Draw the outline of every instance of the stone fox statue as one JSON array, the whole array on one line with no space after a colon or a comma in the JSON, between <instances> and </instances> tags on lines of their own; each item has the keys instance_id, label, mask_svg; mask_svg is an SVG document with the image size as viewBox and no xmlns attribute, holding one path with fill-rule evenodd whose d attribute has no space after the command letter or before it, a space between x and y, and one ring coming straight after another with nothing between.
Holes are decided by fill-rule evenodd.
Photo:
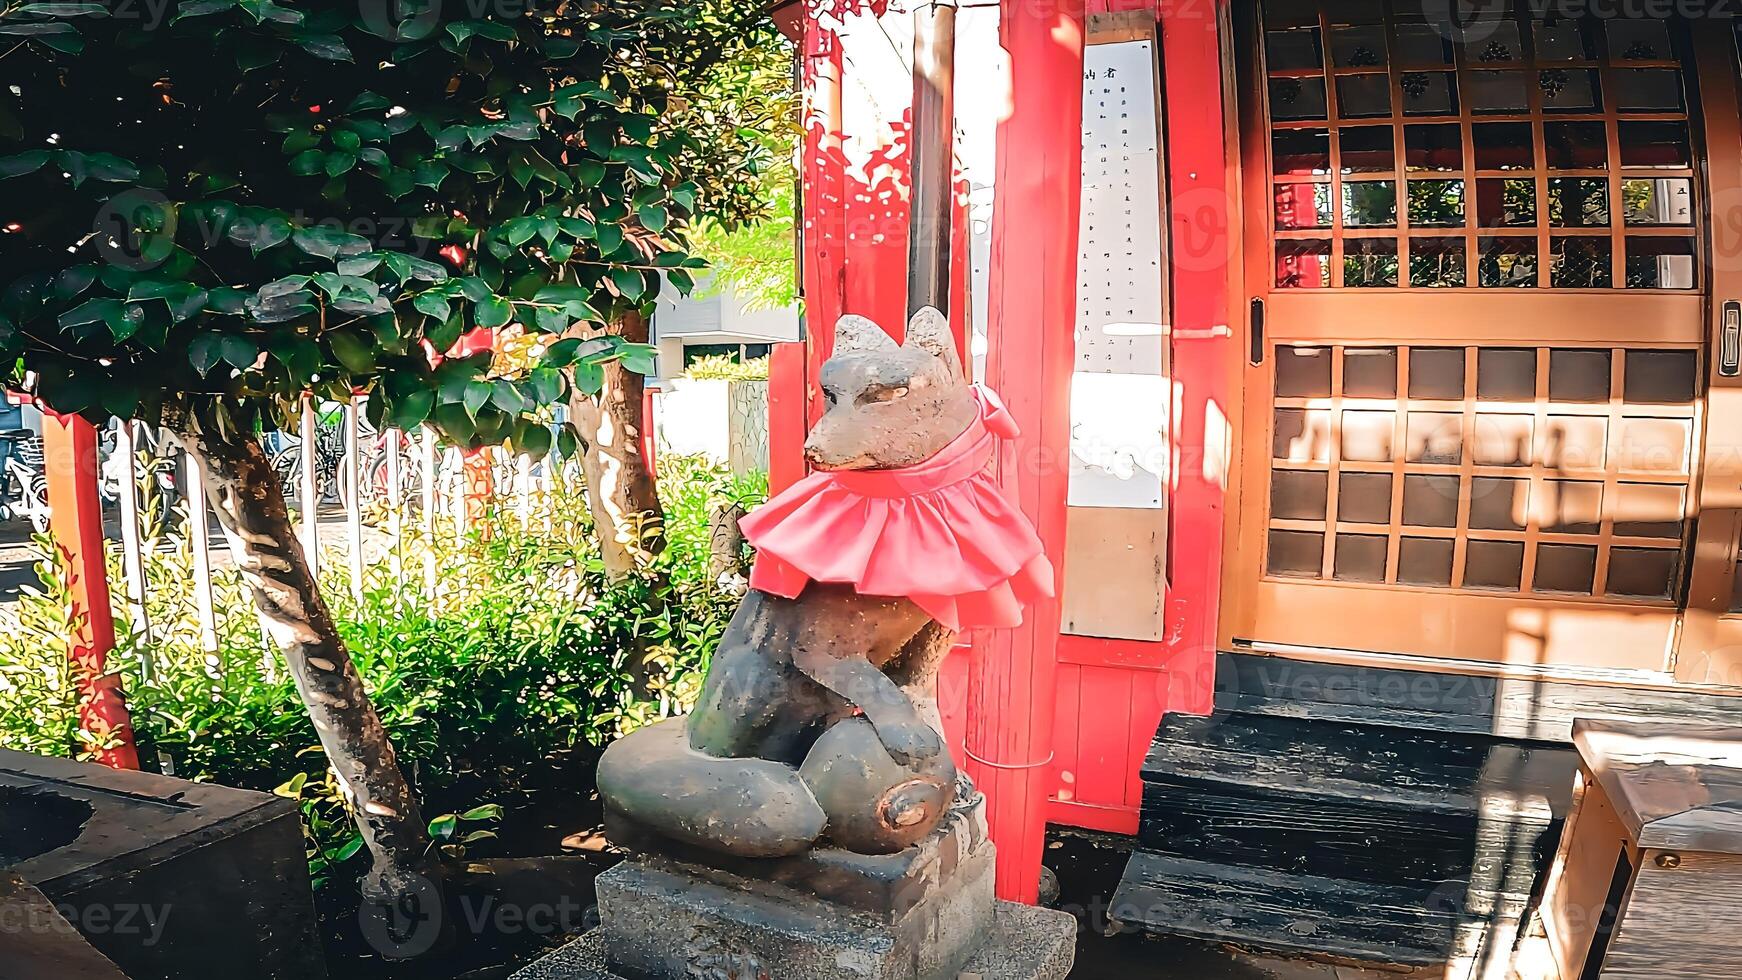
<instances>
[{"instance_id":1,"label":"stone fox statue","mask_svg":"<svg viewBox=\"0 0 1742 980\"><path fill-rule=\"evenodd\" d=\"M996 400L968 383L945 317L929 308L914 317L900 346L869 319L847 316L837 327L835 352L820 374L828 408L807 439L805 455L817 472L745 519L742 526L760 554L749 592L721 640L693 714L636 732L611 746L601 761L597 781L612 816L674 841L741 857L788 857L824 843L864 854L895 853L933 832L956 798L957 774L941 732L936 693L938 667L963 625L1011 626L1020 621L1022 602L1050 592L1053 576L1031 527L992 486L987 470L997 437L1015 435Z\"/></svg>"}]
</instances>

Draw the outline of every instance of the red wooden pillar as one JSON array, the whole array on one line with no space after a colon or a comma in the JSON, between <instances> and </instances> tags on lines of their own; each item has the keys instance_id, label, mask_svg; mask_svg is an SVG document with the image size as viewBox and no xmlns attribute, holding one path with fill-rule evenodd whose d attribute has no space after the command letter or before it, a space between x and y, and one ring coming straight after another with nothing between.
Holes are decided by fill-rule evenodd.
<instances>
[{"instance_id":1,"label":"red wooden pillar","mask_svg":"<svg viewBox=\"0 0 1742 980\"><path fill-rule=\"evenodd\" d=\"M1002 0L1000 32L1011 63L1011 110L997 130L997 167L990 278L988 383L1001 394L1024 434L999 461L1000 477L1038 529L1055 569L1062 568L1068 473L1069 382L1074 354L1076 263L1081 187L1082 80L1085 33L1083 0L1060 0L1055 4ZM966 743L969 771L988 798L991 832L998 849L997 890L1002 899L1032 903L1037 899L1048 801L1047 767L1052 757L1059 605L1055 599L1035 606L1021 628L987 633L977 642L970 670Z\"/></svg>"},{"instance_id":2,"label":"red wooden pillar","mask_svg":"<svg viewBox=\"0 0 1742 980\"><path fill-rule=\"evenodd\" d=\"M1212 710L1220 592L1226 481L1233 436L1228 421L1239 416L1232 382L1244 356L1229 326L1235 313L1231 277L1236 274L1229 136L1233 126L1223 102L1223 61L1218 13L1226 4L1219 0L1208 4L1162 4L1161 26L1168 126L1165 151L1169 184L1170 255L1174 377L1179 378L1174 434L1179 463L1171 503L1174 514L1170 549L1174 560L1173 585L1169 592L1168 632L1178 656L1170 662L1171 694L1166 710L1208 714Z\"/></svg>"},{"instance_id":3,"label":"red wooden pillar","mask_svg":"<svg viewBox=\"0 0 1742 980\"><path fill-rule=\"evenodd\" d=\"M817 388L820 365L832 350L834 326L845 306L845 266L843 248L847 233L842 189L845 179L842 92L843 60L839 36L809 16L802 21L801 77L803 86L805 131L801 175L803 185L801 252L806 334L804 343L776 345L770 359L770 484L776 493L805 476L802 446L810 425L823 408Z\"/></svg>"},{"instance_id":4,"label":"red wooden pillar","mask_svg":"<svg viewBox=\"0 0 1742 980\"><path fill-rule=\"evenodd\" d=\"M45 415L43 432L48 502L51 510L50 534L64 564L73 620L70 652L80 693L80 728L113 744L95 752L95 762L118 769L140 769L129 713L119 676L109 672L107 660L116 643L105 557L105 542L98 485L97 435L92 425L80 417Z\"/></svg>"}]
</instances>

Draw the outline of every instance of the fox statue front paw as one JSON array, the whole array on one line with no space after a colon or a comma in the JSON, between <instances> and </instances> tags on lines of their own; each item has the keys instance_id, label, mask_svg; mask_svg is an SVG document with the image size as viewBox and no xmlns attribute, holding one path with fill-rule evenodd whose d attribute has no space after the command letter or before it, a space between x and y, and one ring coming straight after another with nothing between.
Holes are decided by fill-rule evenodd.
<instances>
[{"instance_id":1,"label":"fox statue front paw","mask_svg":"<svg viewBox=\"0 0 1742 980\"><path fill-rule=\"evenodd\" d=\"M883 726L876 729L879 740L894 760L904 767L913 768L922 766L943 753L943 742L935 728L922 720L916 719L910 722Z\"/></svg>"},{"instance_id":2,"label":"fox statue front paw","mask_svg":"<svg viewBox=\"0 0 1742 980\"><path fill-rule=\"evenodd\" d=\"M957 772L936 731L918 722L931 736L906 731L908 726L897 726L914 752L930 747L931 754L916 764L900 763L868 720L854 717L835 725L818 740L799 771L828 817L827 839L838 847L866 854L889 854L913 845L935 829L953 803Z\"/></svg>"}]
</instances>

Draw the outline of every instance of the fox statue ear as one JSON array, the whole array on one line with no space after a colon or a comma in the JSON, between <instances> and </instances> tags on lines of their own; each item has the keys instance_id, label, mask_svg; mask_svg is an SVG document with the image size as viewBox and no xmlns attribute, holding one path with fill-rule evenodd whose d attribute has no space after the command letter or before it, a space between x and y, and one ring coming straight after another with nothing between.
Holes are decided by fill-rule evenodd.
<instances>
[{"instance_id":1,"label":"fox statue ear","mask_svg":"<svg viewBox=\"0 0 1742 980\"><path fill-rule=\"evenodd\" d=\"M954 334L946 316L936 308L927 306L915 313L908 325L903 346L922 349L944 361L953 373L960 374L961 362Z\"/></svg>"},{"instance_id":2,"label":"fox statue ear","mask_svg":"<svg viewBox=\"0 0 1742 980\"><path fill-rule=\"evenodd\" d=\"M839 318L835 328L835 348L836 352L859 351L873 352L896 350L897 346L892 338L872 320L862 316L849 314Z\"/></svg>"}]
</instances>

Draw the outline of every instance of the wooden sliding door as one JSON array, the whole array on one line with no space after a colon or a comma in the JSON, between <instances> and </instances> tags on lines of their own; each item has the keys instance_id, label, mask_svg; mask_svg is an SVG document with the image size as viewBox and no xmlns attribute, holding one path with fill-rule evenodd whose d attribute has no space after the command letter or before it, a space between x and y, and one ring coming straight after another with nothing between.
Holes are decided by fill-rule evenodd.
<instances>
[{"instance_id":1,"label":"wooden sliding door","mask_svg":"<svg viewBox=\"0 0 1742 980\"><path fill-rule=\"evenodd\" d=\"M1245 395L1232 632L1236 641L1472 660L1662 672L1672 663L1688 584L1704 428L1710 281L1699 154L1704 140L1692 33L1678 21L1601 19L1518 4L1457 30L1423 18L1422 3L1402 0L1262 0L1241 18L1243 169L1251 343Z\"/></svg>"}]
</instances>

